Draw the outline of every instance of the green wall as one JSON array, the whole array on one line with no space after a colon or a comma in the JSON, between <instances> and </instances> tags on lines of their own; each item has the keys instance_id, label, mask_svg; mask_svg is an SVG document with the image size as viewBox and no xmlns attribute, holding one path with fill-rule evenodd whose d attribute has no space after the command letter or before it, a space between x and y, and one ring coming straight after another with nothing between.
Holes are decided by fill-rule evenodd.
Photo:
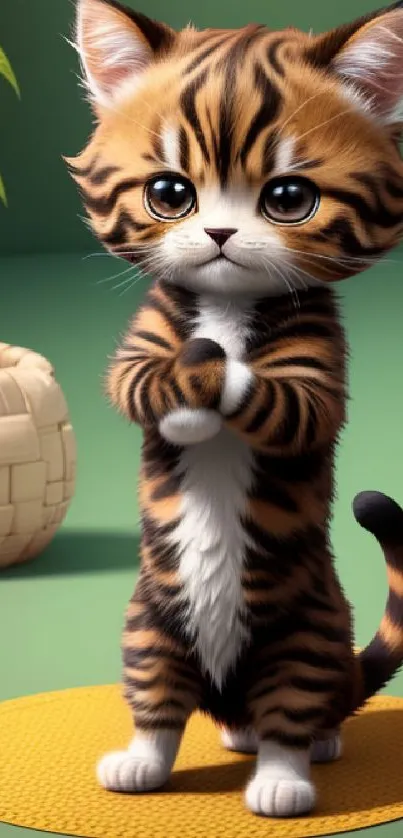
<instances>
[{"instance_id":1,"label":"green wall","mask_svg":"<svg viewBox=\"0 0 403 838\"><path fill-rule=\"evenodd\" d=\"M78 64L76 55L62 37L69 35L74 14L74 0L0 0L0 42L12 62L22 90L22 99L19 103L12 90L0 79L0 169L6 182L10 209L0 208L0 254L61 251L91 251L99 249L79 217L82 212L74 184L69 180L61 155L73 155L84 145L91 128L91 117L76 78ZM340 0L336 3L325 0L251 0L235 3L230 0L185 3L175 0L166 3L161 0L126 0L134 7L179 28L191 20L197 26L241 26L250 21L262 22L273 28L280 28L292 24L306 30L320 31L379 7L383 0Z\"/></svg>"}]
</instances>

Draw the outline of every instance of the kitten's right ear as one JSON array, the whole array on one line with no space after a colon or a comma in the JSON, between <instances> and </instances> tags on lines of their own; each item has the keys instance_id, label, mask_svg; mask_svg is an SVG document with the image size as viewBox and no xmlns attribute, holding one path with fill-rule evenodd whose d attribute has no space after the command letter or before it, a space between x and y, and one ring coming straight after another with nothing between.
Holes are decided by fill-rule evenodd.
<instances>
[{"instance_id":1,"label":"kitten's right ear","mask_svg":"<svg viewBox=\"0 0 403 838\"><path fill-rule=\"evenodd\" d=\"M383 126L403 124L403 0L398 0L392 6L376 11L318 37L312 48L307 53L317 66L334 71L338 74L340 79L361 96L361 102Z\"/></svg>"},{"instance_id":2,"label":"kitten's right ear","mask_svg":"<svg viewBox=\"0 0 403 838\"><path fill-rule=\"evenodd\" d=\"M84 74L84 81L96 110L98 106L106 108L114 103L126 82L130 81L134 89L137 81L156 57L169 50L173 43L176 33L167 26L152 20L143 15L121 5L113 0L77 0L75 35L75 47L79 54Z\"/></svg>"}]
</instances>

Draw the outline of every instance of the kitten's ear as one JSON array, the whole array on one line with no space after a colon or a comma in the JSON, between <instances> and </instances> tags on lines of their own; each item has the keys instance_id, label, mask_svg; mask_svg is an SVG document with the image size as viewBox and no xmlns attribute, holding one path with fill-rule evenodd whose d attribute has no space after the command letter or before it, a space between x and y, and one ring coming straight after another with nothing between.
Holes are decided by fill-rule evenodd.
<instances>
[{"instance_id":1,"label":"kitten's ear","mask_svg":"<svg viewBox=\"0 0 403 838\"><path fill-rule=\"evenodd\" d=\"M80 56L85 78L85 83L95 107L107 107L113 103L125 83L130 80L135 86L136 81L158 55L170 49L175 37L175 32L167 26L156 22L111 0L77 0L75 46Z\"/></svg>"},{"instance_id":2,"label":"kitten's ear","mask_svg":"<svg viewBox=\"0 0 403 838\"><path fill-rule=\"evenodd\" d=\"M346 42L333 59L333 65L342 78L353 83L355 87L371 105L371 110L383 124L393 124L403 120L403 2L399 2L389 9L379 13L364 21Z\"/></svg>"}]
</instances>

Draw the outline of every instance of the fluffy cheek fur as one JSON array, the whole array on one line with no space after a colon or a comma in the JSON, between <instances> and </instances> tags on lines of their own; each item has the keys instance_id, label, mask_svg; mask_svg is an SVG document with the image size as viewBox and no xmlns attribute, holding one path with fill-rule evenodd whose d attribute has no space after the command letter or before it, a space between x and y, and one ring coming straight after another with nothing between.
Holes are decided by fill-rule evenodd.
<instances>
[{"instance_id":1,"label":"fluffy cheek fur","mask_svg":"<svg viewBox=\"0 0 403 838\"><path fill-rule=\"evenodd\" d=\"M264 220L257 209L259 194L251 194L251 190L232 190L223 195L217 187L199 191L199 204L197 213L181 222L169 225L160 239L158 250L158 262L169 274L171 279L182 284L199 293L209 293L213 292L234 294L277 295L288 290L286 276L293 261L287 250L284 233L280 228ZM233 228L236 232L227 240L221 252L228 260L218 259L221 250L205 231L209 228ZM297 271L295 271L296 284L301 288Z\"/></svg>"}]
</instances>

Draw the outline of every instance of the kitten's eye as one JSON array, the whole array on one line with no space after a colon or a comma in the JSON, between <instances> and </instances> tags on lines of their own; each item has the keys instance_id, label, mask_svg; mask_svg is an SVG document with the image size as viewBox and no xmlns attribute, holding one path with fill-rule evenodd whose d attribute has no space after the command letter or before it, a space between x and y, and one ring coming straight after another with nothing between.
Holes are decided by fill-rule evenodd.
<instances>
[{"instance_id":1,"label":"kitten's eye","mask_svg":"<svg viewBox=\"0 0 403 838\"><path fill-rule=\"evenodd\" d=\"M151 180L146 184L144 196L144 202L147 212L154 218L158 220L173 221L188 215L192 212L196 205L196 192L192 183L188 180L178 175L167 174L156 177Z\"/></svg>"},{"instance_id":2,"label":"kitten's eye","mask_svg":"<svg viewBox=\"0 0 403 838\"><path fill-rule=\"evenodd\" d=\"M319 191L315 185L306 178L289 176L274 179L268 182L261 192L260 207L262 213L268 220L283 224L295 224L308 221L317 211L319 204Z\"/></svg>"}]
</instances>

